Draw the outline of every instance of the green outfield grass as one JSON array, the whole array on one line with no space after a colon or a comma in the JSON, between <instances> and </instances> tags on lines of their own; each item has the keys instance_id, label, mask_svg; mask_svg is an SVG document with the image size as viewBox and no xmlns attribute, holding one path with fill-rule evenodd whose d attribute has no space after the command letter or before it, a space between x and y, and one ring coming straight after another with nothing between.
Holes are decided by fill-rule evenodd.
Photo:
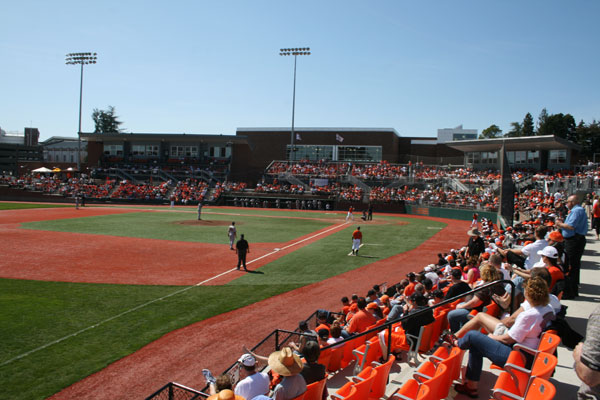
<instances>
[{"instance_id":1,"label":"green outfield grass","mask_svg":"<svg viewBox=\"0 0 600 400\"><path fill-rule=\"evenodd\" d=\"M231 220L235 220L238 234L247 233L247 237L253 242L284 242L315 231L330 225L333 221L329 222L312 219L295 219L241 215L204 214L204 219L227 222L227 226L183 225L178 222L194 221L196 217L195 212L134 212L127 214L122 214L33 222L21 224L24 228L51 231L70 232L156 239L198 242L222 244L226 238L227 227Z\"/></svg>"},{"instance_id":2,"label":"green outfield grass","mask_svg":"<svg viewBox=\"0 0 600 400\"><path fill-rule=\"evenodd\" d=\"M47 208L72 208L72 205L62 204L51 204L29 203L0 203L0 210L7 210L24 209Z\"/></svg>"},{"instance_id":3,"label":"green outfield grass","mask_svg":"<svg viewBox=\"0 0 600 400\"><path fill-rule=\"evenodd\" d=\"M223 286L191 287L84 284L45 282L0 279L0 399L43 399L99 370L173 330L308 284L316 282L414 248L443 227L443 223L426 220L392 217L377 217L384 225L363 224L364 244L358 257L349 257L352 232L356 224L301 248L261 268L262 274L247 274ZM30 229L60 230L175 240L212 241L209 233L202 233L199 226L188 226L172 223L179 220L196 218L194 211L176 210L171 212L151 213L138 212L102 217L93 217L25 224ZM248 231L254 241L282 242L342 221L344 216L338 214L251 209L239 210L218 209L219 214L204 213L202 218L240 221L240 232ZM156 299L180 290L184 291L103 323L93 328L14 361L8 362L16 357ZM308 217L312 219L269 218L265 216ZM373 276L373 283L384 282L386 277ZM216 227L221 238L226 226ZM401 221L406 221L407 225L397 225Z\"/></svg>"}]
</instances>

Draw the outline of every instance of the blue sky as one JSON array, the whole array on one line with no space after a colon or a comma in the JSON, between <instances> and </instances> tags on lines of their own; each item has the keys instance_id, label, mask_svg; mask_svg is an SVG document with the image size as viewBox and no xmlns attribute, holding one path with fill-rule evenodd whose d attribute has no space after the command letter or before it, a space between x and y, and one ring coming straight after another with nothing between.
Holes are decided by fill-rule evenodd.
<instances>
[{"instance_id":1,"label":"blue sky","mask_svg":"<svg viewBox=\"0 0 600 400\"><path fill-rule=\"evenodd\" d=\"M65 53L89 51L98 52L98 63L84 69L83 131L93 131L92 109L114 106L127 132L181 132L203 134L235 134L236 127L287 127L291 124L293 58L278 56L281 47L311 47L312 55L298 58L295 127L392 127L403 136L435 136L438 129L460 125L480 131L494 123L507 132L512 121L521 121L528 111L536 118L544 106L551 113L571 113L577 121L600 120L600 54L598 50L600 2L594 0L562 1L481 0L465 1L359 1L347 0L311 1L256 0L240 1L35 1L3 2L0 15L0 128L17 132L30 125L40 128L42 140L54 135L76 136L78 119L79 68L64 64Z\"/></svg>"}]
</instances>

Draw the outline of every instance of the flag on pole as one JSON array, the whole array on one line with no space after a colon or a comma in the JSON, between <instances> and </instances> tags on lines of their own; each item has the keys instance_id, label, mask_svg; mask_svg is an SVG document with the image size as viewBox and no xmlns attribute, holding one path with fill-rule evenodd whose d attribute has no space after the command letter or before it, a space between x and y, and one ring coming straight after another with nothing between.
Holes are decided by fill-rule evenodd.
<instances>
[{"instance_id":1,"label":"flag on pole","mask_svg":"<svg viewBox=\"0 0 600 400\"><path fill-rule=\"evenodd\" d=\"M345 140L344 139L340 134L336 134L336 140L341 143Z\"/></svg>"},{"instance_id":2,"label":"flag on pole","mask_svg":"<svg viewBox=\"0 0 600 400\"><path fill-rule=\"evenodd\" d=\"M299 133L296 133L296 140L301 141L301 137Z\"/></svg>"}]
</instances>

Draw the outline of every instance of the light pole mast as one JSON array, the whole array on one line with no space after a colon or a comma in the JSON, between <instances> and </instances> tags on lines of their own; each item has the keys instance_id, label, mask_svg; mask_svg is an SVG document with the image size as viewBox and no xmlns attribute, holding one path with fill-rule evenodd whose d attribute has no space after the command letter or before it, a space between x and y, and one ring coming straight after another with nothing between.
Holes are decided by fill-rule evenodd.
<instances>
[{"instance_id":1,"label":"light pole mast","mask_svg":"<svg viewBox=\"0 0 600 400\"><path fill-rule=\"evenodd\" d=\"M83 76L83 66L86 64L95 64L97 59L97 53L84 52L82 53L70 53L66 55L66 61L65 61L67 65L81 65L80 82L79 116L78 133L78 144L77 165L77 169L81 174L81 131L82 109L82 98Z\"/></svg>"},{"instance_id":2,"label":"light pole mast","mask_svg":"<svg viewBox=\"0 0 600 400\"><path fill-rule=\"evenodd\" d=\"M295 102L296 80L296 74L297 56L310 55L310 48L306 47L307 48L286 48L280 49L280 56L287 56L294 55L294 63L293 96L292 118L291 129L291 145L289 157L291 162L294 158L294 145L295 135L294 131L295 109Z\"/></svg>"}]
</instances>

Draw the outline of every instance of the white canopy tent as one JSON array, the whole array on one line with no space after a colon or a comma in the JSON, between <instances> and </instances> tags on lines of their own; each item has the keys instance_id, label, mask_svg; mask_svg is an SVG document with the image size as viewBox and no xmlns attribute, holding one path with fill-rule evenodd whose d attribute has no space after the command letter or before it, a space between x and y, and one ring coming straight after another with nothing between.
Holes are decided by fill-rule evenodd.
<instances>
[{"instance_id":1,"label":"white canopy tent","mask_svg":"<svg viewBox=\"0 0 600 400\"><path fill-rule=\"evenodd\" d=\"M40 167L42 168L38 168L31 171L33 172L38 173L49 173L53 171L45 167Z\"/></svg>"}]
</instances>

